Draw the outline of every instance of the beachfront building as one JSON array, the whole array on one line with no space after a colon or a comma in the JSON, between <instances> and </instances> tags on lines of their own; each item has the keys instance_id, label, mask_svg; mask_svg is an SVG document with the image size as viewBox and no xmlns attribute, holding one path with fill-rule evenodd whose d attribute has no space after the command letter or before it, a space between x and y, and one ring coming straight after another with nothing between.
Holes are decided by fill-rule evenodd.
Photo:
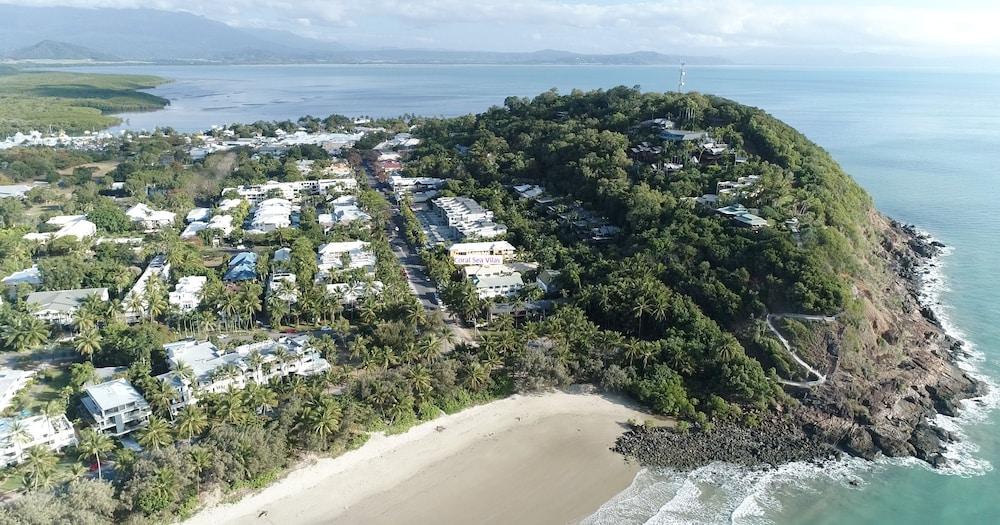
<instances>
[{"instance_id":1,"label":"beachfront building","mask_svg":"<svg viewBox=\"0 0 1000 525\"><path fill-rule=\"evenodd\" d=\"M251 203L251 205L256 205L270 198L278 197L297 204L304 195L319 195L331 192L346 193L353 192L357 186L357 180L348 175L347 177L326 179L296 181L288 182L268 181L262 184L240 186L223 190L222 195L235 194Z\"/></svg>"},{"instance_id":2,"label":"beachfront building","mask_svg":"<svg viewBox=\"0 0 1000 525\"><path fill-rule=\"evenodd\" d=\"M516 253L515 247L507 241L494 241L488 242L456 243L449 248L449 254L457 265L499 265L503 263L505 257L512 256Z\"/></svg>"},{"instance_id":3,"label":"beachfront building","mask_svg":"<svg viewBox=\"0 0 1000 525\"><path fill-rule=\"evenodd\" d=\"M171 371L156 377L174 390L175 394L171 410L176 411L188 405L196 404L201 395L226 392L231 389L244 389L249 383L266 384L274 380L294 375L307 376L319 374L329 370L330 365L311 344L309 336L284 337L243 345L228 351L221 350L209 341L186 340L164 345ZM180 373L181 368L187 369L187 373Z\"/></svg>"},{"instance_id":4,"label":"beachfront building","mask_svg":"<svg viewBox=\"0 0 1000 525\"><path fill-rule=\"evenodd\" d=\"M168 302L182 312L189 312L197 309L200 305L203 297L202 292L207 280L206 276L187 276L179 279L173 291L169 293Z\"/></svg>"},{"instance_id":5,"label":"beachfront building","mask_svg":"<svg viewBox=\"0 0 1000 525\"><path fill-rule=\"evenodd\" d=\"M470 280L474 287L478 295L482 299L508 297L515 295L524 287L524 282L520 273L516 272L511 274L486 276L473 276Z\"/></svg>"},{"instance_id":6,"label":"beachfront building","mask_svg":"<svg viewBox=\"0 0 1000 525\"><path fill-rule=\"evenodd\" d=\"M126 216L135 224L144 230L149 231L155 231L163 228L173 226L177 215L171 211L155 210L143 203L138 203L130 208L125 212Z\"/></svg>"},{"instance_id":7,"label":"beachfront building","mask_svg":"<svg viewBox=\"0 0 1000 525\"><path fill-rule=\"evenodd\" d=\"M156 278L164 286L169 282L170 265L165 255L158 255L153 257L139 278L123 299L122 303L127 323L134 323L148 315L149 306L146 297L146 290L150 280Z\"/></svg>"},{"instance_id":8,"label":"beachfront building","mask_svg":"<svg viewBox=\"0 0 1000 525\"><path fill-rule=\"evenodd\" d=\"M86 417L95 429L114 437L122 436L146 426L152 413L151 409L148 403L126 378L114 380L86 387L81 401Z\"/></svg>"},{"instance_id":9,"label":"beachfront building","mask_svg":"<svg viewBox=\"0 0 1000 525\"><path fill-rule=\"evenodd\" d=\"M507 234L507 226L493 222L493 212L484 208L472 199L464 197L443 197L432 200L432 203L456 235L462 238L472 238L491 239Z\"/></svg>"},{"instance_id":10,"label":"beachfront building","mask_svg":"<svg viewBox=\"0 0 1000 525\"><path fill-rule=\"evenodd\" d=\"M85 215L70 215L66 216L58 216L50 218L45 224L54 227L59 227L55 232L33 233L28 233L23 236L24 239L41 243L54 239L68 237L72 237L82 241L87 238L92 237L96 234L97 229L95 224L87 220Z\"/></svg>"},{"instance_id":11,"label":"beachfront building","mask_svg":"<svg viewBox=\"0 0 1000 525\"><path fill-rule=\"evenodd\" d=\"M327 243L320 246L317 253L318 271L316 277L316 282L327 282L331 280L332 276L338 273L351 270L362 270L366 275L375 273L376 256L370 251L369 243L361 241L348 241Z\"/></svg>"},{"instance_id":12,"label":"beachfront building","mask_svg":"<svg viewBox=\"0 0 1000 525\"><path fill-rule=\"evenodd\" d=\"M109 300L108 288L88 288L83 289L35 292L28 295L25 302L32 306L31 315L45 322L67 326L74 323L74 315L87 298L94 296L105 302Z\"/></svg>"},{"instance_id":13,"label":"beachfront building","mask_svg":"<svg viewBox=\"0 0 1000 525\"><path fill-rule=\"evenodd\" d=\"M0 418L0 467L7 467L23 462L27 450L33 447L42 447L58 452L67 447L74 446L78 443L73 426L64 414L55 417L51 417L42 415L22 418Z\"/></svg>"},{"instance_id":14,"label":"beachfront building","mask_svg":"<svg viewBox=\"0 0 1000 525\"><path fill-rule=\"evenodd\" d=\"M18 370L2 367L0 367L0 412L5 410L12 404L17 393L27 386L34 373L33 371Z\"/></svg>"}]
</instances>

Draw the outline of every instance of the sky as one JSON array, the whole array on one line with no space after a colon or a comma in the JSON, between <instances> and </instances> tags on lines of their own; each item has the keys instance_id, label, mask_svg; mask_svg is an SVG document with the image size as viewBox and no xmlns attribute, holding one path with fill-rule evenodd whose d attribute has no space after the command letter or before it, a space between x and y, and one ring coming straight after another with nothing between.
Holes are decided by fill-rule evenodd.
<instances>
[{"instance_id":1,"label":"sky","mask_svg":"<svg viewBox=\"0 0 1000 525\"><path fill-rule=\"evenodd\" d=\"M125 0L4 0L4 3L32 6L139 7L188 12L239 27L277 29L360 48L390 47L469 50L518 51L557 49L589 53L614 53L646 50L680 54L700 54L736 57L748 54L782 54L791 56L820 52L867 53L921 57L976 56L1000 57L1000 1L996 0L623 0Z\"/></svg>"}]
</instances>

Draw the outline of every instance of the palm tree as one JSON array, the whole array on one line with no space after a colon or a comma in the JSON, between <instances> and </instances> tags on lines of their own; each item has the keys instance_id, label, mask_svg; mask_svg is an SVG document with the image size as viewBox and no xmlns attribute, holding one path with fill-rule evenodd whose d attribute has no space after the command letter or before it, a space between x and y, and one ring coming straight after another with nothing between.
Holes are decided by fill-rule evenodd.
<instances>
[{"instance_id":1,"label":"palm tree","mask_svg":"<svg viewBox=\"0 0 1000 525\"><path fill-rule=\"evenodd\" d=\"M134 293L129 293L124 300L122 304L122 307L126 313L132 314L134 320L143 316L146 310L143 298L140 294Z\"/></svg>"},{"instance_id":2,"label":"palm tree","mask_svg":"<svg viewBox=\"0 0 1000 525\"><path fill-rule=\"evenodd\" d=\"M407 374L407 378L411 386L419 399L425 399L430 395L433 390L433 379L429 370L425 365L419 364L411 367Z\"/></svg>"},{"instance_id":3,"label":"palm tree","mask_svg":"<svg viewBox=\"0 0 1000 525\"><path fill-rule=\"evenodd\" d=\"M441 356L442 350L442 345L440 340L433 334L429 334L418 342L418 350L424 362L432 362L437 360Z\"/></svg>"},{"instance_id":4,"label":"palm tree","mask_svg":"<svg viewBox=\"0 0 1000 525\"><path fill-rule=\"evenodd\" d=\"M185 439L190 440L196 435L201 434L207 427L209 422L208 417L203 408L196 405L188 405L178 412L177 421L177 431L182 436L186 436Z\"/></svg>"},{"instance_id":5,"label":"palm tree","mask_svg":"<svg viewBox=\"0 0 1000 525\"><path fill-rule=\"evenodd\" d=\"M31 442L32 437L22 419L12 419L8 427L7 441L15 447L15 458L20 459L22 454L24 445Z\"/></svg>"},{"instance_id":6,"label":"palm tree","mask_svg":"<svg viewBox=\"0 0 1000 525\"><path fill-rule=\"evenodd\" d=\"M200 493L200 486L204 472L211 467L213 458L211 450L203 447L192 447L189 452L190 463L196 474L196 492Z\"/></svg>"},{"instance_id":7,"label":"palm tree","mask_svg":"<svg viewBox=\"0 0 1000 525\"><path fill-rule=\"evenodd\" d=\"M632 312L637 320L638 326L637 335L641 338L642 332L642 324L643 318L650 310L651 305L645 294L641 294L636 298L636 302L632 308Z\"/></svg>"},{"instance_id":8,"label":"palm tree","mask_svg":"<svg viewBox=\"0 0 1000 525\"><path fill-rule=\"evenodd\" d=\"M277 395L269 388L256 384L251 384L245 389L244 394L247 404L250 408L254 409L257 414L264 415L272 408L278 405Z\"/></svg>"},{"instance_id":9,"label":"palm tree","mask_svg":"<svg viewBox=\"0 0 1000 525\"><path fill-rule=\"evenodd\" d=\"M243 397L238 390L230 389L221 396L215 406L215 417L227 423L238 423L244 421L248 416Z\"/></svg>"},{"instance_id":10,"label":"palm tree","mask_svg":"<svg viewBox=\"0 0 1000 525\"><path fill-rule=\"evenodd\" d=\"M124 477L130 477L133 470L138 461L138 454L133 450L126 448L121 448L116 454L114 460L116 473L117 472Z\"/></svg>"},{"instance_id":11,"label":"palm tree","mask_svg":"<svg viewBox=\"0 0 1000 525\"><path fill-rule=\"evenodd\" d=\"M301 416L299 424L301 427L325 440L327 438L338 431L342 412L340 405L334 398L327 396L321 396L310 401Z\"/></svg>"},{"instance_id":12,"label":"palm tree","mask_svg":"<svg viewBox=\"0 0 1000 525\"><path fill-rule=\"evenodd\" d=\"M151 416L147 425L140 433L138 441L143 447L159 450L169 445L173 440L170 427L165 419L155 416Z\"/></svg>"},{"instance_id":13,"label":"palm tree","mask_svg":"<svg viewBox=\"0 0 1000 525\"><path fill-rule=\"evenodd\" d=\"M114 447L114 442L106 435L89 428L81 432L79 441L77 446L77 450L80 457L93 457L97 465L98 476L99 480L103 480L102 469L101 455L110 452Z\"/></svg>"},{"instance_id":14,"label":"palm tree","mask_svg":"<svg viewBox=\"0 0 1000 525\"><path fill-rule=\"evenodd\" d=\"M4 343L16 352L22 352L34 349L44 344L48 339L49 335L48 328L44 322L28 314L18 314L13 316L0 329L3 334Z\"/></svg>"},{"instance_id":15,"label":"palm tree","mask_svg":"<svg viewBox=\"0 0 1000 525\"><path fill-rule=\"evenodd\" d=\"M482 363L474 360L467 368L466 385L474 391L481 391L490 381L490 369Z\"/></svg>"},{"instance_id":16,"label":"palm tree","mask_svg":"<svg viewBox=\"0 0 1000 525\"><path fill-rule=\"evenodd\" d=\"M254 380L259 383L263 381L264 374L263 373L263 369L265 362L263 355L256 349L251 351L246 359L246 362L250 369L254 371Z\"/></svg>"},{"instance_id":17,"label":"palm tree","mask_svg":"<svg viewBox=\"0 0 1000 525\"><path fill-rule=\"evenodd\" d=\"M36 490L41 487L46 487L51 483L58 461L57 457L49 448L42 446L35 446L28 449L23 463L20 468L24 478L25 485L32 490Z\"/></svg>"},{"instance_id":18,"label":"palm tree","mask_svg":"<svg viewBox=\"0 0 1000 525\"><path fill-rule=\"evenodd\" d=\"M96 328L90 327L82 330L77 336L74 341L74 345L77 351L89 361L93 362L93 355L97 352L101 350L102 337Z\"/></svg>"},{"instance_id":19,"label":"palm tree","mask_svg":"<svg viewBox=\"0 0 1000 525\"><path fill-rule=\"evenodd\" d=\"M232 293L228 293L223 295L221 300L220 309L230 329L235 329L236 323L241 307L240 297L237 295Z\"/></svg>"}]
</instances>

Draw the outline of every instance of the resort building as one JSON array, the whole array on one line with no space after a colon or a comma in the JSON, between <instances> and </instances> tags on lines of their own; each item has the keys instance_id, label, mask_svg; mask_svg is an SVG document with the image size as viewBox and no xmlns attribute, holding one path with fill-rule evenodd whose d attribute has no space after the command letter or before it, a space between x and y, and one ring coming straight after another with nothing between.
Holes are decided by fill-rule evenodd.
<instances>
[{"instance_id":1,"label":"resort building","mask_svg":"<svg viewBox=\"0 0 1000 525\"><path fill-rule=\"evenodd\" d=\"M128 209L125 213L133 223L145 230L149 231L153 231L172 226L176 218L176 214L172 212L159 210L155 210L143 203L139 203Z\"/></svg>"},{"instance_id":2,"label":"resort building","mask_svg":"<svg viewBox=\"0 0 1000 525\"><path fill-rule=\"evenodd\" d=\"M41 415L23 418L0 418L0 467L7 467L23 462L27 450L33 447L44 447L56 452L77 444L77 439L73 426L65 415L50 417Z\"/></svg>"},{"instance_id":3,"label":"resort building","mask_svg":"<svg viewBox=\"0 0 1000 525\"><path fill-rule=\"evenodd\" d=\"M200 305L203 297L202 292L207 280L206 276L187 276L179 279L175 287L174 291L170 292L168 300L170 304L176 307L179 312L189 312L197 309Z\"/></svg>"},{"instance_id":4,"label":"resort building","mask_svg":"<svg viewBox=\"0 0 1000 525\"><path fill-rule=\"evenodd\" d=\"M491 276L475 276L470 279L479 297L483 299L502 297L508 297L514 295L524 287L524 283L520 273L515 272L514 274Z\"/></svg>"},{"instance_id":5,"label":"resort building","mask_svg":"<svg viewBox=\"0 0 1000 525\"><path fill-rule=\"evenodd\" d=\"M81 402L87 417L92 422L94 429L114 437L119 437L144 427L147 423L152 412L148 403L127 379L118 379L86 387L84 395Z\"/></svg>"},{"instance_id":6,"label":"resort building","mask_svg":"<svg viewBox=\"0 0 1000 525\"><path fill-rule=\"evenodd\" d=\"M58 216L50 218L45 224L60 228L54 232L36 233L28 233L23 236L24 239L41 243L44 243L52 239L71 237L81 241L92 236L96 235L97 228L95 224L87 220L85 215L73 215L71 216Z\"/></svg>"},{"instance_id":7,"label":"resort building","mask_svg":"<svg viewBox=\"0 0 1000 525\"><path fill-rule=\"evenodd\" d=\"M506 241L489 242L458 243L449 247L449 253L456 264L461 265L498 265L503 264L504 257L515 255L516 251L513 245Z\"/></svg>"},{"instance_id":8,"label":"resort building","mask_svg":"<svg viewBox=\"0 0 1000 525\"><path fill-rule=\"evenodd\" d=\"M130 323L137 322L148 314L148 302L146 298L146 291L149 281L154 278L158 279L162 285L166 286L169 280L170 265L167 260L165 255L158 255L153 257L139 278L123 299L122 303L124 308L126 321Z\"/></svg>"},{"instance_id":9,"label":"resort building","mask_svg":"<svg viewBox=\"0 0 1000 525\"><path fill-rule=\"evenodd\" d=\"M36 292L29 294L25 302L32 306L32 315L45 322L67 326L73 324L75 313L87 298L94 295L104 302L109 300L108 288L89 288L83 289Z\"/></svg>"},{"instance_id":10,"label":"resort building","mask_svg":"<svg viewBox=\"0 0 1000 525\"><path fill-rule=\"evenodd\" d=\"M336 198L331 202L332 208L331 218L337 223L342 224L349 224L356 221L368 222L372 218L360 208L356 197L352 195L346 195Z\"/></svg>"},{"instance_id":11,"label":"resort building","mask_svg":"<svg viewBox=\"0 0 1000 525\"><path fill-rule=\"evenodd\" d=\"M24 285L34 288L42 284L42 278L41 273L37 265L34 265L27 269L15 272L3 278L0 282L10 295L14 294L19 286Z\"/></svg>"},{"instance_id":12,"label":"resort building","mask_svg":"<svg viewBox=\"0 0 1000 525\"><path fill-rule=\"evenodd\" d=\"M716 194L720 203L729 203L738 201L744 198L753 197L757 196L761 190L760 186L761 176L757 175L747 175L739 178L733 181L721 181L717 183L717 189Z\"/></svg>"},{"instance_id":13,"label":"resort building","mask_svg":"<svg viewBox=\"0 0 1000 525\"><path fill-rule=\"evenodd\" d=\"M272 272L267 288L268 295L280 297L278 298L289 303L294 303L297 301L298 291L296 287L296 275L288 271L282 271L276 270Z\"/></svg>"},{"instance_id":14,"label":"resort building","mask_svg":"<svg viewBox=\"0 0 1000 525\"><path fill-rule=\"evenodd\" d=\"M536 284L542 291L546 295L558 292L560 288L558 282L561 272L554 270L544 270L538 273L536 280Z\"/></svg>"},{"instance_id":15,"label":"resort building","mask_svg":"<svg viewBox=\"0 0 1000 525\"><path fill-rule=\"evenodd\" d=\"M507 234L506 226L493 222L493 212L484 208L475 201L465 197L442 197L431 201L445 220L448 226L459 236L463 238L474 238L491 239Z\"/></svg>"},{"instance_id":16,"label":"resort building","mask_svg":"<svg viewBox=\"0 0 1000 525\"><path fill-rule=\"evenodd\" d=\"M17 393L27 386L34 372L0 367L0 412L5 410L12 404Z\"/></svg>"},{"instance_id":17,"label":"resort building","mask_svg":"<svg viewBox=\"0 0 1000 525\"><path fill-rule=\"evenodd\" d=\"M446 181L444 179L425 177L406 177L394 175L389 178L390 185L397 202L401 202L406 196L410 196L414 203L424 202L436 196L440 187L444 185Z\"/></svg>"},{"instance_id":18,"label":"resort building","mask_svg":"<svg viewBox=\"0 0 1000 525\"><path fill-rule=\"evenodd\" d=\"M756 210L751 210L739 204L732 205L717 209L716 212L721 215L729 218L735 223L740 226L749 228L755 231L769 226L769 222L765 219L756 215Z\"/></svg>"},{"instance_id":19,"label":"resort building","mask_svg":"<svg viewBox=\"0 0 1000 525\"><path fill-rule=\"evenodd\" d=\"M345 242L334 242L321 245L318 249L318 272L316 276L316 282L328 282L334 274L345 271L359 269L369 274L375 271L376 258L369 248L369 243L361 241L349 241Z\"/></svg>"},{"instance_id":20,"label":"resort building","mask_svg":"<svg viewBox=\"0 0 1000 525\"><path fill-rule=\"evenodd\" d=\"M292 375L308 376L323 373L331 366L310 343L310 336L296 336L263 341L240 346L229 351L222 351L209 341L186 340L164 345L172 371L156 377L173 388L176 393L172 407L173 411L198 403L198 395L224 392L230 389L244 389L249 383L263 384ZM190 374L181 374L178 370L182 366L189 369Z\"/></svg>"}]
</instances>

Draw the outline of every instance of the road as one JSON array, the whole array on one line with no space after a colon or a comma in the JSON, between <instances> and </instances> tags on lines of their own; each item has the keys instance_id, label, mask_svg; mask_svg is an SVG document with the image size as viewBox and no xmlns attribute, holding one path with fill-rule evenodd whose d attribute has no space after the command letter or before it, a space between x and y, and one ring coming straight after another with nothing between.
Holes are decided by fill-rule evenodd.
<instances>
[{"instance_id":1,"label":"road","mask_svg":"<svg viewBox=\"0 0 1000 525\"><path fill-rule=\"evenodd\" d=\"M418 253L409 245L403 233L405 229L404 221L397 206L393 206L391 218L386 230L387 239L393 252L397 257L404 272L412 292L418 299L427 312L440 310L445 323L455 335L458 341L469 343L474 343L476 339L472 333L460 324L457 318L446 309L440 301L437 289L434 282L429 276ZM365 171L369 187L380 191L389 202L393 202L393 196L387 185L378 182L371 169L366 166Z\"/></svg>"},{"instance_id":2,"label":"road","mask_svg":"<svg viewBox=\"0 0 1000 525\"><path fill-rule=\"evenodd\" d=\"M810 388L822 385L826 382L827 376L821 373L803 360L798 355L792 348L788 341L777 329L773 323L773 319L778 318L787 318L807 321L822 322L836 322L836 316L824 316L801 314L767 314L766 321L768 327L776 336L795 361L812 376L818 378L810 381L792 381L779 378L778 382L785 385L803 388Z\"/></svg>"}]
</instances>

